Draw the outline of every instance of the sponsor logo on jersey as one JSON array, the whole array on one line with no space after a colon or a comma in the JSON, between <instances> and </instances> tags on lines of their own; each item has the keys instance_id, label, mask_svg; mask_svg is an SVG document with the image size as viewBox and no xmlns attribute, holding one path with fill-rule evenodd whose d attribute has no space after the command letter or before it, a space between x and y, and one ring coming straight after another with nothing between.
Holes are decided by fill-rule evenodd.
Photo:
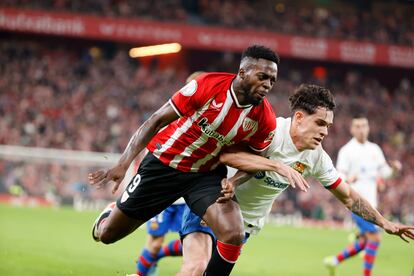
<instances>
[{"instance_id":1,"label":"sponsor logo on jersey","mask_svg":"<svg viewBox=\"0 0 414 276\"><path fill-rule=\"evenodd\" d=\"M217 103L215 100L215 98L212 102L212 107L215 109L220 109L223 105L223 103Z\"/></svg>"},{"instance_id":2,"label":"sponsor logo on jersey","mask_svg":"<svg viewBox=\"0 0 414 276\"><path fill-rule=\"evenodd\" d=\"M179 92L184 96L188 97L193 95L197 90L198 85L196 80L193 80L188 83L182 88L181 88Z\"/></svg>"},{"instance_id":3,"label":"sponsor logo on jersey","mask_svg":"<svg viewBox=\"0 0 414 276\"><path fill-rule=\"evenodd\" d=\"M263 180L263 182L268 186L269 186L282 190L286 189L289 185L290 184L286 183L280 182L268 176L266 176L266 172L262 171L258 172L253 176L257 179L260 180L264 179Z\"/></svg>"},{"instance_id":4,"label":"sponsor logo on jersey","mask_svg":"<svg viewBox=\"0 0 414 276\"><path fill-rule=\"evenodd\" d=\"M223 145L232 145L234 142L229 139L225 139L227 138L223 135L217 132L213 129L212 129L210 124L208 123L208 119L204 117L198 122L198 123L203 133L210 137L214 138L215 139L221 143Z\"/></svg>"},{"instance_id":5,"label":"sponsor logo on jersey","mask_svg":"<svg viewBox=\"0 0 414 276\"><path fill-rule=\"evenodd\" d=\"M258 122L251 119L247 117L243 120L242 128L243 127L244 132L250 131L250 130L254 132L256 131L258 126Z\"/></svg>"},{"instance_id":6,"label":"sponsor logo on jersey","mask_svg":"<svg viewBox=\"0 0 414 276\"><path fill-rule=\"evenodd\" d=\"M293 168L295 170L301 174L303 174L306 167L306 165L302 163L297 161L297 162L294 163Z\"/></svg>"},{"instance_id":7,"label":"sponsor logo on jersey","mask_svg":"<svg viewBox=\"0 0 414 276\"><path fill-rule=\"evenodd\" d=\"M281 182L275 180L270 177L267 176L264 180L264 181L268 187L269 186L282 190L286 189L289 185L290 184Z\"/></svg>"},{"instance_id":8,"label":"sponsor logo on jersey","mask_svg":"<svg viewBox=\"0 0 414 276\"><path fill-rule=\"evenodd\" d=\"M261 179L265 177L265 172L264 171L260 171L256 173L254 177L257 179Z\"/></svg>"}]
</instances>

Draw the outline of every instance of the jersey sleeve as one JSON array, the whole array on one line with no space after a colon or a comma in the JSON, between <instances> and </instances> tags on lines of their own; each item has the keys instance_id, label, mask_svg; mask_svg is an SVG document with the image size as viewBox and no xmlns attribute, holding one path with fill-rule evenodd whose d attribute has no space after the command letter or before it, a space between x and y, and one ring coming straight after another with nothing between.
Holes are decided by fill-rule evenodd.
<instances>
[{"instance_id":1,"label":"jersey sleeve","mask_svg":"<svg viewBox=\"0 0 414 276\"><path fill-rule=\"evenodd\" d=\"M338 154L336 168L339 172L341 177L346 179L350 171L350 160L344 147L343 147L339 150Z\"/></svg>"},{"instance_id":2,"label":"jersey sleeve","mask_svg":"<svg viewBox=\"0 0 414 276\"><path fill-rule=\"evenodd\" d=\"M255 134L251 137L249 141L249 145L251 149L257 152L262 152L267 149L270 145L272 141L275 134L276 128L276 117L271 107L266 106L265 111L258 125L258 129Z\"/></svg>"},{"instance_id":3,"label":"jersey sleeve","mask_svg":"<svg viewBox=\"0 0 414 276\"><path fill-rule=\"evenodd\" d=\"M323 150L322 149L319 159L314 168L314 174L315 176L324 187L328 189L333 189L337 187L341 182L342 180L338 172L335 168L331 159L327 153Z\"/></svg>"},{"instance_id":4,"label":"jersey sleeve","mask_svg":"<svg viewBox=\"0 0 414 276\"><path fill-rule=\"evenodd\" d=\"M207 74L203 74L195 79L189 82L172 96L169 102L175 111L180 117L192 115L191 114L195 111L202 107L209 99L212 95L208 92L212 90L207 88L208 84L206 77Z\"/></svg>"},{"instance_id":5,"label":"jersey sleeve","mask_svg":"<svg viewBox=\"0 0 414 276\"><path fill-rule=\"evenodd\" d=\"M377 144L376 146L377 152L379 165L379 169L380 177L387 179L391 177L393 172L393 170L388 164L386 161L384 154L380 147Z\"/></svg>"}]
</instances>

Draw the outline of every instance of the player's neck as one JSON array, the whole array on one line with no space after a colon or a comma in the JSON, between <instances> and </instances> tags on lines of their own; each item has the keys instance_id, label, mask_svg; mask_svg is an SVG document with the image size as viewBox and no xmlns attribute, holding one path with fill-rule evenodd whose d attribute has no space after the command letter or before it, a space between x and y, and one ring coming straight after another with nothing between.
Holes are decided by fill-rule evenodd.
<instances>
[{"instance_id":1,"label":"player's neck","mask_svg":"<svg viewBox=\"0 0 414 276\"><path fill-rule=\"evenodd\" d=\"M237 98L237 102L241 105L251 105L251 103L249 103L244 92L244 90L240 81L237 76L233 81L231 85L234 92L235 97Z\"/></svg>"},{"instance_id":2,"label":"player's neck","mask_svg":"<svg viewBox=\"0 0 414 276\"><path fill-rule=\"evenodd\" d=\"M359 142L358 143L363 145L364 144L367 142L367 139L359 139L355 137L354 136L355 141Z\"/></svg>"},{"instance_id":3,"label":"player's neck","mask_svg":"<svg viewBox=\"0 0 414 276\"><path fill-rule=\"evenodd\" d=\"M300 136L295 130L292 124L290 127L289 134L294 146L295 146L296 150L300 152L304 150L306 149L304 148L301 142L301 138Z\"/></svg>"}]
</instances>

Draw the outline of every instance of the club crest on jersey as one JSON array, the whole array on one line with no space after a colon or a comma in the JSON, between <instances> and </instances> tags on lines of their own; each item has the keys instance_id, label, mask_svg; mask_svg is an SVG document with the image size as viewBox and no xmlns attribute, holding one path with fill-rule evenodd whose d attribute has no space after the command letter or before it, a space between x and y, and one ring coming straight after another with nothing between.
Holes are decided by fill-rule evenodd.
<instances>
[{"instance_id":1,"label":"club crest on jersey","mask_svg":"<svg viewBox=\"0 0 414 276\"><path fill-rule=\"evenodd\" d=\"M179 92L184 96L186 96L188 97L193 95L197 90L198 85L196 80L193 80L188 83L182 88L181 88Z\"/></svg>"},{"instance_id":2,"label":"club crest on jersey","mask_svg":"<svg viewBox=\"0 0 414 276\"><path fill-rule=\"evenodd\" d=\"M159 227L159 225L157 221L152 221L150 224L151 231L152 230L157 230Z\"/></svg>"},{"instance_id":3,"label":"club crest on jersey","mask_svg":"<svg viewBox=\"0 0 414 276\"><path fill-rule=\"evenodd\" d=\"M244 132L250 131L250 130L254 132L256 131L258 126L258 122L251 119L247 117L243 120L242 128L243 127Z\"/></svg>"},{"instance_id":4,"label":"club crest on jersey","mask_svg":"<svg viewBox=\"0 0 414 276\"><path fill-rule=\"evenodd\" d=\"M295 162L293 166L293 169L300 173L301 174L303 174L306 167L306 165L300 162Z\"/></svg>"}]
</instances>

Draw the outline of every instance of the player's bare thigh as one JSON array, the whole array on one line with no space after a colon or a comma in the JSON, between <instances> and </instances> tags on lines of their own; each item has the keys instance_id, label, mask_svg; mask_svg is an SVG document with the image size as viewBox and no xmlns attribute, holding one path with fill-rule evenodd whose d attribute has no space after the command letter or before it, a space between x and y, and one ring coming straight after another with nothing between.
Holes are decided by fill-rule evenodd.
<instances>
[{"instance_id":1,"label":"player's bare thigh","mask_svg":"<svg viewBox=\"0 0 414 276\"><path fill-rule=\"evenodd\" d=\"M113 243L121 239L131 233L146 221L139 220L129 217L122 212L116 205L106 220L99 228L98 233L99 237L102 242L106 244Z\"/></svg>"},{"instance_id":2,"label":"player's bare thigh","mask_svg":"<svg viewBox=\"0 0 414 276\"><path fill-rule=\"evenodd\" d=\"M238 203L232 200L225 203L214 203L208 207L203 217L203 219L207 224L213 231L217 239L225 243L237 245L241 245L243 242L245 236L243 223L243 219L241 213L240 208Z\"/></svg>"},{"instance_id":3,"label":"player's bare thigh","mask_svg":"<svg viewBox=\"0 0 414 276\"><path fill-rule=\"evenodd\" d=\"M183 263L180 272L177 273L176 276L201 276L204 272L211 257L212 247L212 239L210 235L202 232L195 232L187 235L183 240Z\"/></svg>"}]
</instances>

